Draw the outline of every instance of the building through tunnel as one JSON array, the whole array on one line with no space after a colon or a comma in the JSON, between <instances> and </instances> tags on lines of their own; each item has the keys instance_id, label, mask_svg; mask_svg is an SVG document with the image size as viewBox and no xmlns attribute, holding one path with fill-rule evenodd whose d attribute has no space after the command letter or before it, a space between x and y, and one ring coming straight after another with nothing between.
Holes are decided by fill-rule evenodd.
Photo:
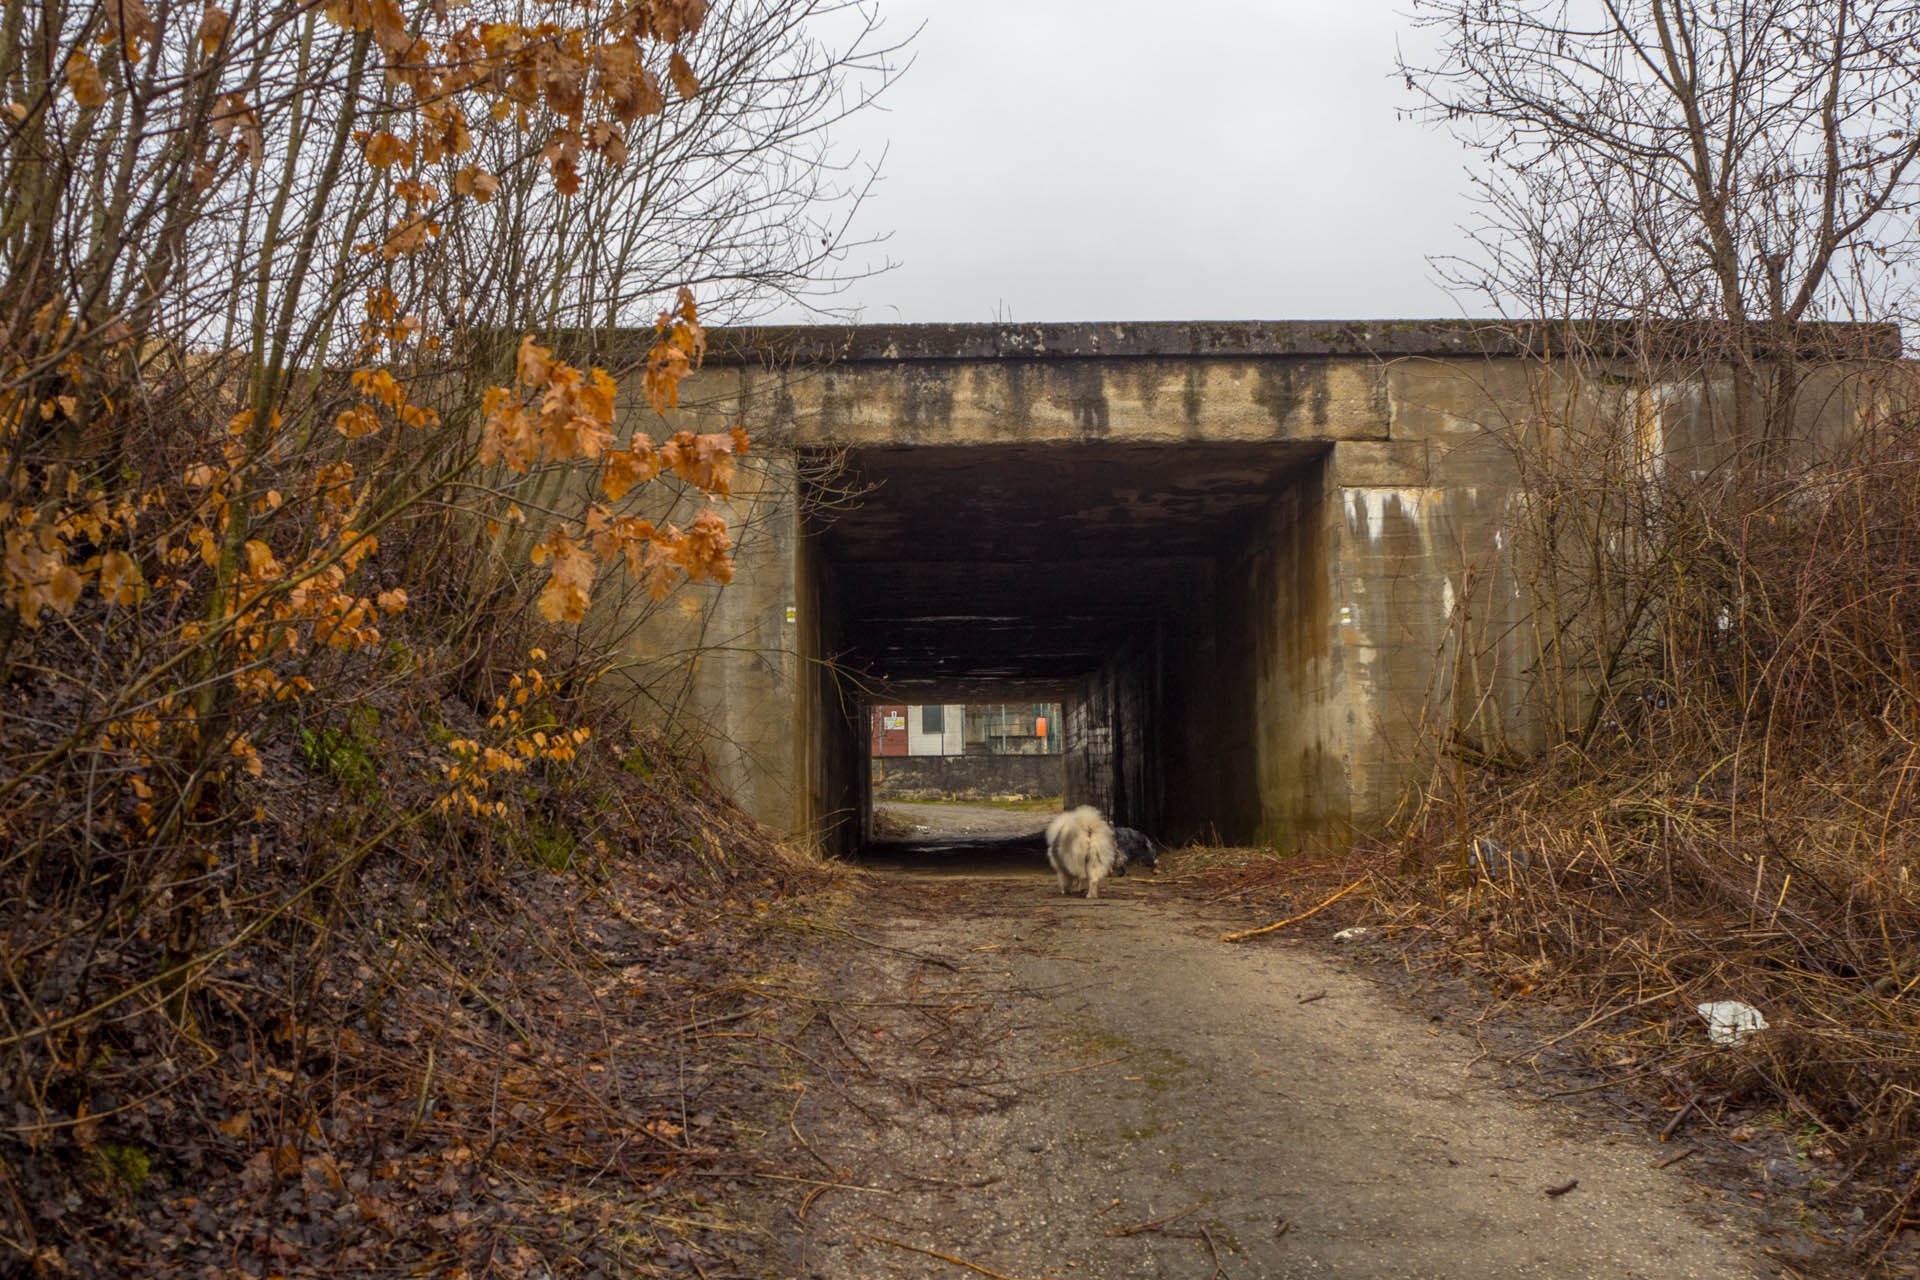
<instances>
[{"instance_id":1,"label":"building through tunnel","mask_svg":"<svg viewBox=\"0 0 1920 1280\"><path fill-rule=\"evenodd\" d=\"M866 832L873 805L873 715L878 707L1021 702L1062 708L1053 736L1063 754L1065 802L1094 804L1117 819L1169 839L1253 840L1261 833L1277 787L1292 789L1294 808L1343 800L1341 778L1284 742L1287 703L1315 699L1309 659L1326 651L1328 544L1325 535L1328 445L1311 442L858 448L807 469L801 555L818 592L817 642L839 676L841 709L827 733L860 739L827 752L844 763L833 785L854 839Z\"/></svg>"}]
</instances>

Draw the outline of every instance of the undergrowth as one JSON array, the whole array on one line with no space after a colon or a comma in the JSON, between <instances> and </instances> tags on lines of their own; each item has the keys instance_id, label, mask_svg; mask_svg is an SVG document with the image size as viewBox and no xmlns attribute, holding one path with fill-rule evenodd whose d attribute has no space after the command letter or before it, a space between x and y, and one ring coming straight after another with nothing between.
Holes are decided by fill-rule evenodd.
<instances>
[{"instance_id":1,"label":"undergrowth","mask_svg":"<svg viewBox=\"0 0 1920 1280\"><path fill-rule=\"evenodd\" d=\"M1640 575L1633 591L1655 603L1641 625L1619 631L1585 731L1536 756L1482 752L1463 792L1451 760L1384 869L1413 872L1389 898L1435 906L1449 946L1510 994L1553 995L1586 1010L1582 1034L1597 1070L1654 1082L1674 1109L1704 1118L1727 1106L1771 1107L1836 1155L1838 1180L1870 1179L1882 1189L1880 1208L1854 1242L1876 1256L1902 1227L1920 1225L1920 1175L1910 1160L1920 1129L1920 826L1914 803L1920 733L1920 419L1898 411L1872 421L1831 451L1715 491L1667 489L1637 517L1663 547L1659 560L1616 555L1609 572ZM1759 1009L1769 1028L1737 1045L1711 1044L1697 1004L1736 999Z\"/></svg>"},{"instance_id":2,"label":"undergrowth","mask_svg":"<svg viewBox=\"0 0 1920 1280\"><path fill-rule=\"evenodd\" d=\"M718 800L698 766L586 698L530 699L553 729L595 728L570 760L541 759L483 811L444 803L457 741L487 736L486 673L415 670L327 722L262 737L263 768L221 793L230 814L202 819L198 877L157 894L124 882L107 845L40 840L41 857L0 861L6 983L0 1073L8 1123L0 1132L0 1272L54 1275L193 1274L563 1274L684 1272L732 1229L699 1182L733 1158L727 1117L744 1104L735 1075L715 1069L685 1037L685 1024L728 1007L735 976L760 964L765 903L818 888L825 873ZM182 993L161 985L171 916L190 905L198 917L202 952ZM43 716L62 686L29 671L0 691L0 714L17 726ZM0 778L52 805L69 779L49 770Z\"/></svg>"}]
</instances>

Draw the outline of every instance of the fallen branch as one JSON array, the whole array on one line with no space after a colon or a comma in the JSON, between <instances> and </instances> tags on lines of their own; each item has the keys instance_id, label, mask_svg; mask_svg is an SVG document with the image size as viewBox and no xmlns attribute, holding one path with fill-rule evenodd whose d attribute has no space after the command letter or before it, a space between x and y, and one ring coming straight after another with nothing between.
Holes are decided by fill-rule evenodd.
<instances>
[{"instance_id":1,"label":"fallen branch","mask_svg":"<svg viewBox=\"0 0 1920 1280\"><path fill-rule=\"evenodd\" d=\"M875 1242L918 1253L957 1265L997 1280L1014 1280L1016 1279L955 1256L888 1238L871 1235L864 1237Z\"/></svg>"},{"instance_id":2,"label":"fallen branch","mask_svg":"<svg viewBox=\"0 0 1920 1280\"><path fill-rule=\"evenodd\" d=\"M1372 877L1370 873L1350 884L1308 911L1250 930L1222 934L1220 940L1224 942L1234 942L1268 933L1309 918L1367 882Z\"/></svg>"},{"instance_id":3,"label":"fallen branch","mask_svg":"<svg viewBox=\"0 0 1920 1280\"><path fill-rule=\"evenodd\" d=\"M902 1176L920 1182L966 1189L978 1189L997 1184L1003 1180L1000 1175L972 1181L959 1181L921 1174L909 1171L902 1171Z\"/></svg>"},{"instance_id":4,"label":"fallen branch","mask_svg":"<svg viewBox=\"0 0 1920 1280\"><path fill-rule=\"evenodd\" d=\"M922 962L940 966L955 972L963 972L961 966L949 960L923 952L882 942L865 936L839 925L815 926L823 931L844 936L856 942L873 948L907 956Z\"/></svg>"},{"instance_id":5,"label":"fallen branch","mask_svg":"<svg viewBox=\"0 0 1920 1280\"><path fill-rule=\"evenodd\" d=\"M1697 1153L1698 1147L1689 1147L1677 1153L1652 1163L1649 1168L1657 1170L1666 1168L1683 1160Z\"/></svg>"},{"instance_id":6,"label":"fallen branch","mask_svg":"<svg viewBox=\"0 0 1920 1280\"><path fill-rule=\"evenodd\" d=\"M1668 1141L1690 1113L1694 1110L1697 1104L1697 1097L1689 1096L1678 1111L1666 1122L1659 1135L1659 1140L1663 1142Z\"/></svg>"},{"instance_id":7,"label":"fallen branch","mask_svg":"<svg viewBox=\"0 0 1920 1280\"><path fill-rule=\"evenodd\" d=\"M886 1195L895 1195L894 1191L884 1188L763 1172L753 1172L746 1175L756 1178L796 1183L816 1187L863 1192Z\"/></svg>"},{"instance_id":8,"label":"fallen branch","mask_svg":"<svg viewBox=\"0 0 1920 1280\"><path fill-rule=\"evenodd\" d=\"M1191 1213L1202 1205L1205 1201L1198 1201L1188 1207L1171 1214L1150 1221L1107 1231L1110 1237L1127 1237L1150 1231L1157 1231L1166 1224Z\"/></svg>"},{"instance_id":9,"label":"fallen branch","mask_svg":"<svg viewBox=\"0 0 1920 1280\"><path fill-rule=\"evenodd\" d=\"M1219 1250L1207 1228L1203 1226L1199 1229L1202 1238L1205 1242L1212 1256L1213 1270L1208 1280L1220 1280L1227 1275L1220 1258Z\"/></svg>"}]
</instances>

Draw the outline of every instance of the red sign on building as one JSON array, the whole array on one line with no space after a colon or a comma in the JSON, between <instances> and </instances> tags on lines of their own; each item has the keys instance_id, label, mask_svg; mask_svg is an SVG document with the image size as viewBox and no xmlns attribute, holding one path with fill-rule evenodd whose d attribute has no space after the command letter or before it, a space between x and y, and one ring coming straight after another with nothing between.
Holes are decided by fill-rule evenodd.
<instances>
[{"instance_id":1,"label":"red sign on building","mask_svg":"<svg viewBox=\"0 0 1920 1280\"><path fill-rule=\"evenodd\" d=\"M909 752L909 739L907 725L907 706L875 706L871 711L871 753L873 757L892 756L906 756Z\"/></svg>"}]
</instances>

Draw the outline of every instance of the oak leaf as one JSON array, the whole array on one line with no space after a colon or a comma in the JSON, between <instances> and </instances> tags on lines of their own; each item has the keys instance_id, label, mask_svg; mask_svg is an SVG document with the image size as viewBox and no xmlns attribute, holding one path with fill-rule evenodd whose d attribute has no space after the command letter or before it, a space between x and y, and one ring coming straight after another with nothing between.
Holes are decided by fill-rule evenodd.
<instances>
[{"instance_id":1,"label":"oak leaf","mask_svg":"<svg viewBox=\"0 0 1920 1280\"><path fill-rule=\"evenodd\" d=\"M140 42L153 40L157 32L153 17L143 0L106 0L105 15L114 38L123 45L129 60L138 58L138 46Z\"/></svg>"},{"instance_id":2,"label":"oak leaf","mask_svg":"<svg viewBox=\"0 0 1920 1280\"><path fill-rule=\"evenodd\" d=\"M725 521L717 512L709 509L697 516L682 540L679 555L680 561L690 580L699 581L709 578L720 583L730 582L734 568L729 552L731 544Z\"/></svg>"},{"instance_id":3,"label":"oak leaf","mask_svg":"<svg viewBox=\"0 0 1920 1280\"><path fill-rule=\"evenodd\" d=\"M437 230L437 224L422 216L416 216L398 224L391 229L381 249L382 257L389 260L415 252L424 246L428 240Z\"/></svg>"},{"instance_id":4,"label":"oak leaf","mask_svg":"<svg viewBox=\"0 0 1920 1280\"><path fill-rule=\"evenodd\" d=\"M544 543L533 548L534 563L552 560L551 575L538 600L539 611L550 621L576 623L583 621L590 598L590 590L596 568L591 552L571 538L564 529L554 529Z\"/></svg>"},{"instance_id":5,"label":"oak leaf","mask_svg":"<svg viewBox=\"0 0 1920 1280\"><path fill-rule=\"evenodd\" d=\"M80 575L69 565L62 564L54 570L45 587L46 602L63 616L70 615L82 592L84 582Z\"/></svg>"},{"instance_id":6,"label":"oak leaf","mask_svg":"<svg viewBox=\"0 0 1920 1280\"><path fill-rule=\"evenodd\" d=\"M388 131L379 131L370 136L365 145L365 154L369 163L378 168L386 168L397 163L403 168L411 168L413 161L413 145L411 141L403 139Z\"/></svg>"},{"instance_id":7,"label":"oak leaf","mask_svg":"<svg viewBox=\"0 0 1920 1280\"><path fill-rule=\"evenodd\" d=\"M548 384L554 368L551 351L536 344L531 335L525 335L516 354L516 375L519 382L530 387L540 387Z\"/></svg>"},{"instance_id":8,"label":"oak leaf","mask_svg":"<svg viewBox=\"0 0 1920 1280\"><path fill-rule=\"evenodd\" d=\"M335 428L340 434L350 439L357 438L380 431L380 424L378 418L368 406L361 405L343 411L336 417Z\"/></svg>"},{"instance_id":9,"label":"oak leaf","mask_svg":"<svg viewBox=\"0 0 1920 1280\"><path fill-rule=\"evenodd\" d=\"M76 52L68 58L65 68L66 78L76 101L83 107L97 107L106 100L106 89L98 68L94 62L85 55Z\"/></svg>"},{"instance_id":10,"label":"oak leaf","mask_svg":"<svg viewBox=\"0 0 1920 1280\"><path fill-rule=\"evenodd\" d=\"M145 587L141 573L132 558L125 551L110 551L101 556L96 585L102 597L114 604L128 606L137 602Z\"/></svg>"},{"instance_id":11,"label":"oak leaf","mask_svg":"<svg viewBox=\"0 0 1920 1280\"><path fill-rule=\"evenodd\" d=\"M503 463L516 472L523 473L528 469L531 440L531 421L517 398L504 388L494 387L487 391L482 405L485 418L479 452L480 461L485 465Z\"/></svg>"},{"instance_id":12,"label":"oak leaf","mask_svg":"<svg viewBox=\"0 0 1920 1280\"><path fill-rule=\"evenodd\" d=\"M466 165L455 173L453 188L457 195L471 196L482 203L488 202L498 189L499 181L494 175L474 165Z\"/></svg>"},{"instance_id":13,"label":"oak leaf","mask_svg":"<svg viewBox=\"0 0 1920 1280\"><path fill-rule=\"evenodd\" d=\"M609 500L617 502L637 484L654 478L660 471L660 461L644 435L638 435L627 450L609 452L605 455L602 474L602 491Z\"/></svg>"},{"instance_id":14,"label":"oak leaf","mask_svg":"<svg viewBox=\"0 0 1920 1280\"><path fill-rule=\"evenodd\" d=\"M209 2L204 8L198 34L203 49L209 56L218 50L230 26L230 15L220 7Z\"/></svg>"},{"instance_id":15,"label":"oak leaf","mask_svg":"<svg viewBox=\"0 0 1920 1280\"><path fill-rule=\"evenodd\" d=\"M700 84L685 56L677 50L671 56L669 62L669 74L677 92L684 98L694 98L700 90Z\"/></svg>"}]
</instances>

